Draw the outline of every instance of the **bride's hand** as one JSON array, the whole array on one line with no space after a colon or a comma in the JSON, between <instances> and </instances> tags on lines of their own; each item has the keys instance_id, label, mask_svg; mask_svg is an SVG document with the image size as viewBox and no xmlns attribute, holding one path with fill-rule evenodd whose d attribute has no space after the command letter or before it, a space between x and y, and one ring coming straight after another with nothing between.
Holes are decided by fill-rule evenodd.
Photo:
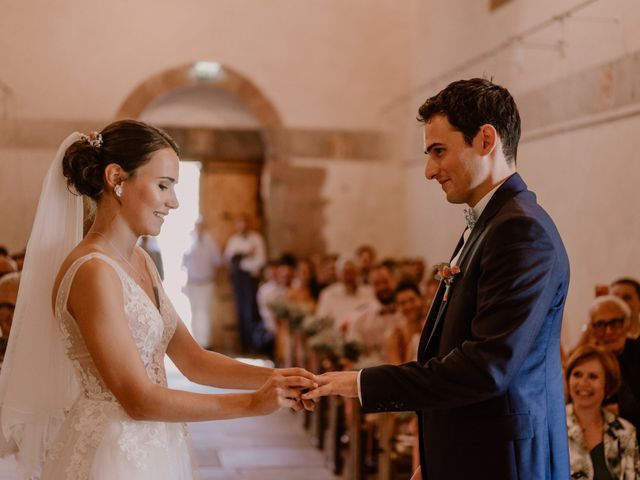
<instances>
[{"instance_id":1,"label":"bride's hand","mask_svg":"<svg viewBox=\"0 0 640 480\"><path fill-rule=\"evenodd\" d=\"M315 400L309 399L302 399L301 395L310 390L318 387L318 384L316 380L316 376L312 373L303 368L293 367L295 368L287 368L277 369L278 372L286 376L302 376L312 381L313 383L311 387L302 387L298 393L298 402L296 406L292 407L295 411L301 411L303 408L309 411L315 411Z\"/></svg>"},{"instance_id":2,"label":"bride's hand","mask_svg":"<svg viewBox=\"0 0 640 480\"><path fill-rule=\"evenodd\" d=\"M265 415L271 413L281 407L289 407L297 411L306 408L312 411L314 404L306 400L303 402L301 398L302 391L316 388L317 384L314 380L314 375L302 368L290 368L288 369L276 369L271 375L261 388L252 394L251 411L256 415Z\"/></svg>"}]
</instances>

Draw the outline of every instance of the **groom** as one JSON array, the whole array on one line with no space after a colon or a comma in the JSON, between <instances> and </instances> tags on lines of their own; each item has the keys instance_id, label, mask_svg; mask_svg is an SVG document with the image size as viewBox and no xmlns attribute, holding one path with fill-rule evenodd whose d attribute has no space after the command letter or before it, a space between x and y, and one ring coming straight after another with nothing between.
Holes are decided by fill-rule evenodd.
<instances>
[{"instance_id":1,"label":"groom","mask_svg":"<svg viewBox=\"0 0 640 480\"><path fill-rule=\"evenodd\" d=\"M569 465L560 350L561 319L569 280L568 258L555 225L516 171L516 153L521 130L517 106L507 90L482 78L453 82L419 108L419 118L424 124L424 141L427 158L425 176L438 182L450 203L466 204L468 225L453 254L428 315L419 346L417 361L398 366L383 365L354 372L335 372L318 377L319 388L306 394L307 399L334 394L359 398L365 412L418 411L421 467L412 478L433 480L482 479L569 479Z\"/></svg>"}]
</instances>

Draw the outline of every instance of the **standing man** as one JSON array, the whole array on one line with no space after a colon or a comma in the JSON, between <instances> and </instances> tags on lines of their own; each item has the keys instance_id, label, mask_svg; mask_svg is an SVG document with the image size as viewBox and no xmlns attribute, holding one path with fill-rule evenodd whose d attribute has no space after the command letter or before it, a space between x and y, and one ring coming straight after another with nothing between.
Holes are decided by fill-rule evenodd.
<instances>
[{"instance_id":1,"label":"standing man","mask_svg":"<svg viewBox=\"0 0 640 480\"><path fill-rule=\"evenodd\" d=\"M234 292L241 346L244 352L248 352L254 349L253 335L260 322L257 301L257 292L261 269L266 265L266 251L263 238L259 233L250 229L247 215L240 215L236 222L236 233L229 239L225 249L224 256L229 265L230 271L230 278Z\"/></svg>"},{"instance_id":2,"label":"standing man","mask_svg":"<svg viewBox=\"0 0 640 480\"><path fill-rule=\"evenodd\" d=\"M415 479L441 480L476 479L569 479L569 462L560 351L561 320L569 279L568 259L556 227L516 171L516 155L520 132L520 119L516 104L507 90L482 78L454 82L419 107L419 118L425 125L426 178L438 182L450 203L467 204L468 227L453 252L449 267L441 269L443 276L421 336L417 361L398 366L383 365L356 372L339 372L317 377L321 386L304 398L333 394L359 398L366 412L416 410L419 418L421 468L414 475Z\"/></svg>"},{"instance_id":3,"label":"standing man","mask_svg":"<svg viewBox=\"0 0 640 480\"><path fill-rule=\"evenodd\" d=\"M221 263L221 254L218 245L206 228L201 218L199 218L192 233L191 245L188 251L184 254L182 263L187 272L187 282L185 288L185 292L190 302L192 317L191 325L194 338L203 348L211 348L213 344L212 331L213 331L212 308L215 292L215 274Z\"/></svg>"}]
</instances>

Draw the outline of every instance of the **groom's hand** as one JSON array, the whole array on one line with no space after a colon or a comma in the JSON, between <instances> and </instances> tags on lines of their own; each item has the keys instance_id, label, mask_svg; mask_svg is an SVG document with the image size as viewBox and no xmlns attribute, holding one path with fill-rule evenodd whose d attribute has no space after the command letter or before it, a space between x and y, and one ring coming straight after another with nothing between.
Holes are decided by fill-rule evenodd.
<instances>
[{"instance_id":1,"label":"groom's hand","mask_svg":"<svg viewBox=\"0 0 640 480\"><path fill-rule=\"evenodd\" d=\"M315 401L301 398L303 393L309 391L317 386L317 382L315 380L316 376L305 369L301 368L284 368L280 369L276 369L274 374L284 377L296 377L299 381L298 385L292 390L281 390L281 395L288 400L296 403L289 405L293 410L298 411L302 410L303 408L309 411L313 411L315 408ZM311 383L307 383L310 379Z\"/></svg>"},{"instance_id":2,"label":"groom's hand","mask_svg":"<svg viewBox=\"0 0 640 480\"><path fill-rule=\"evenodd\" d=\"M302 400L314 400L322 396L335 395L339 395L344 397L353 398L358 397L357 379L358 371L350 371L348 372L329 372L315 377L318 387L302 395Z\"/></svg>"}]
</instances>

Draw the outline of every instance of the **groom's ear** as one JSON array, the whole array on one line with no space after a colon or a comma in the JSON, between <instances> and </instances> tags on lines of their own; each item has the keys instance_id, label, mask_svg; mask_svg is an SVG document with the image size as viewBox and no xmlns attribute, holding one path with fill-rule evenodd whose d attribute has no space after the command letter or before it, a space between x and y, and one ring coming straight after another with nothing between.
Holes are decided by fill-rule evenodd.
<instances>
[{"instance_id":1,"label":"groom's ear","mask_svg":"<svg viewBox=\"0 0 640 480\"><path fill-rule=\"evenodd\" d=\"M128 176L124 170L121 166L115 163L111 163L105 167L104 174L104 180L108 187L112 188L126 180L127 176Z\"/></svg>"},{"instance_id":2,"label":"groom's ear","mask_svg":"<svg viewBox=\"0 0 640 480\"><path fill-rule=\"evenodd\" d=\"M496 130L494 126L490 124L483 124L480 128L475 138L477 147L479 149L479 153L483 156L487 156L491 154L494 150L498 141L498 135Z\"/></svg>"}]
</instances>

